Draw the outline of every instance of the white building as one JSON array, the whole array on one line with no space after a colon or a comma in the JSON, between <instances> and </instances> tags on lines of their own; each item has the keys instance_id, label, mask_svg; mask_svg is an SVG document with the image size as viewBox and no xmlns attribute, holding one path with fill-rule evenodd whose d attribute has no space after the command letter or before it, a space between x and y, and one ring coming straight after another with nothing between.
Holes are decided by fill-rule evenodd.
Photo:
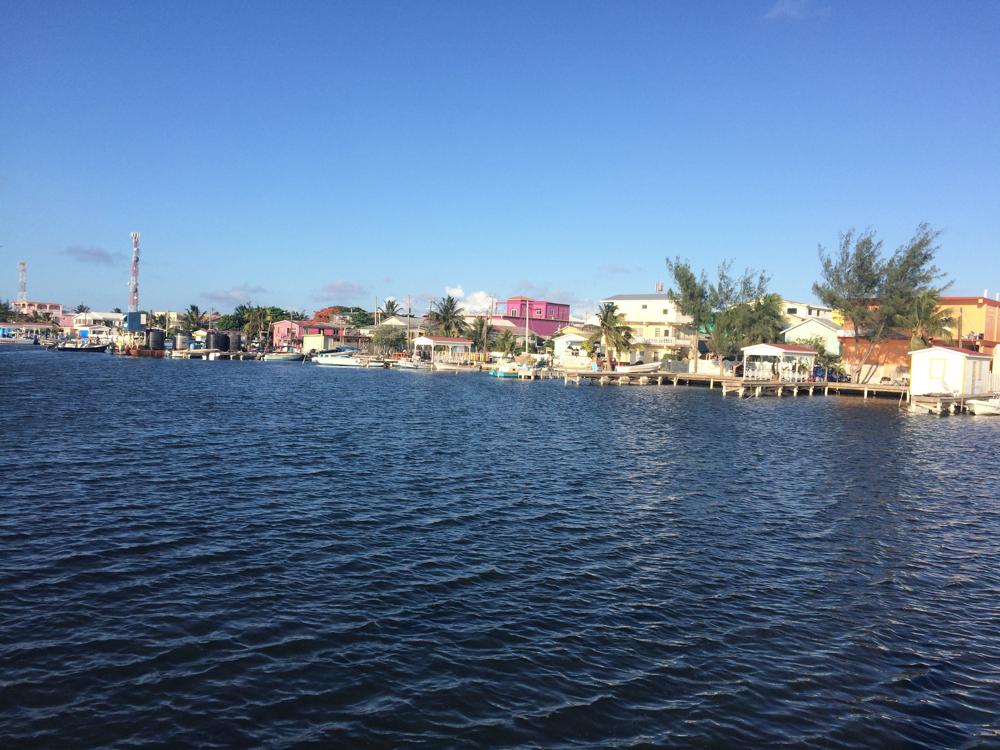
<instances>
[{"instance_id":1,"label":"white building","mask_svg":"<svg viewBox=\"0 0 1000 750\"><path fill-rule=\"evenodd\" d=\"M911 365L910 370L910 392L912 396L929 395L942 395L971 396L989 393L991 389L990 356L976 351L943 346L934 346L910 352Z\"/></svg>"},{"instance_id":2,"label":"white building","mask_svg":"<svg viewBox=\"0 0 1000 750\"><path fill-rule=\"evenodd\" d=\"M810 319L819 319L832 320L833 316L833 312L832 308L826 307L813 303L782 299L782 311L787 323L792 324L804 321Z\"/></svg>"},{"instance_id":3,"label":"white building","mask_svg":"<svg viewBox=\"0 0 1000 750\"><path fill-rule=\"evenodd\" d=\"M629 363L660 361L664 355L684 358L690 349L692 330L692 318L680 313L675 302L666 293L648 294L620 294L601 300L601 304L614 303L632 331L633 348L627 354ZM622 352L618 354L624 360L626 353Z\"/></svg>"},{"instance_id":4,"label":"white building","mask_svg":"<svg viewBox=\"0 0 1000 750\"><path fill-rule=\"evenodd\" d=\"M124 313L116 312L87 311L73 315L73 328L78 329L86 327L101 326L109 328L118 328L122 327L124 320Z\"/></svg>"},{"instance_id":5,"label":"white building","mask_svg":"<svg viewBox=\"0 0 1000 750\"><path fill-rule=\"evenodd\" d=\"M835 356L839 356L841 347L839 337L843 332L841 328L830 319L813 317L791 324L782 333L783 338L786 343L794 343L820 339L823 343L825 351Z\"/></svg>"}]
</instances>

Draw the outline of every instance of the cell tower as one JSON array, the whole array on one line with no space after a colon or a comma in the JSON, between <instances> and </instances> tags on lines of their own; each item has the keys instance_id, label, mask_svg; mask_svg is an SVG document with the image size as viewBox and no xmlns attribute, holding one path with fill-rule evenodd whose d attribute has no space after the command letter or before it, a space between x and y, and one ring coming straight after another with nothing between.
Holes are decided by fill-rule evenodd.
<instances>
[{"instance_id":1,"label":"cell tower","mask_svg":"<svg viewBox=\"0 0 1000 750\"><path fill-rule=\"evenodd\" d=\"M131 236L133 247L129 285L129 312L136 313L139 311L138 302L138 280L139 258L139 246L140 232L132 232Z\"/></svg>"},{"instance_id":2,"label":"cell tower","mask_svg":"<svg viewBox=\"0 0 1000 750\"><path fill-rule=\"evenodd\" d=\"M26 273L26 262L22 260L18 262L19 276L19 290L17 300L19 306L24 306L27 302Z\"/></svg>"}]
</instances>

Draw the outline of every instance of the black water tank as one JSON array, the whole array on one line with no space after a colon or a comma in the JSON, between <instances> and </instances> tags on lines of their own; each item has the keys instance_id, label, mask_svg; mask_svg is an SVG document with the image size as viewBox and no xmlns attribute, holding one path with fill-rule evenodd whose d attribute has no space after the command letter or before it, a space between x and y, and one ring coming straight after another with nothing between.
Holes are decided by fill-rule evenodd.
<instances>
[{"instance_id":1,"label":"black water tank","mask_svg":"<svg viewBox=\"0 0 1000 750\"><path fill-rule=\"evenodd\" d=\"M229 351L234 352L240 351L241 345L241 340L242 336L239 332L229 334Z\"/></svg>"},{"instance_id":2,"label":"black water tank","mask_svg":"<svg viewBox=\"0 0 1000 750\"><path fill-rule=\"evenodd\" d=\"M187 350L189 346L190 338L188 334L179 333L174 336L174 350Z\"/></svg>"},{"instance_id":3,"label":"black water tank","mask_svg":"<svg viewBox=\"0 0 1000 750\"><path fill-rule=\"evenodd\" d=\"M160 329L148 329L148 349L155 351L162 351L165 347L165 332Z\"/></svg>"},{"instance_id":4,"label":"black water tank","mask_svg":"<svg viewBox=\"0 0 1000 750\"><path fill-rule=\"evenodd\" d=\"M224 341L224 335L214 331L212 332L208 332L205 339L205 348L209 350L214 350L225 351L228 347L228 340Z\"/></svg>"}]
</instances>

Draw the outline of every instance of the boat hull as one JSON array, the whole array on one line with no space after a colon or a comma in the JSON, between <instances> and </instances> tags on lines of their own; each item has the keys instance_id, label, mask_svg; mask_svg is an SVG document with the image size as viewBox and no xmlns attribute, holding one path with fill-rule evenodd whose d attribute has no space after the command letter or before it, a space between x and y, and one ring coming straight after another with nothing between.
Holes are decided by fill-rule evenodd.
<instances>
[{"instance_id":1,"label":"boat hull","mask_svg":"<svg viewBox=\"0 0 1000 750\"><path fill-rule=\"evenodd\" d=\"M614 370L617 372L627 374L647 374L656 372L660 370L660 363L656 363L629 365L620 365Z\"/></svg>"},{"instance_id":2,"label":"boat hull","mask_svg":"<svg viewBox=\"0 0 1000 750\"><path fill-rule=\"evenodd\" d=\"M337 355L320 354L313 357L313 362L317 365L327 367L350 367L357 368L364 367L365 363L355 357L341 354Z\"/></svg>"},{"instance_id":3,"label":"boat hull","mask_svg":"<svg viewBox=\"0 0 1000 750\"><path fill-rule=\"evenodd\" d=\"M290 353L278 352L273 352L264 355L263 360L265 362L301 362L304 358L304 354L291 352Z\"/></svg>"},{"instance_id":4,"label":"boat hull","mask_svg":"<svg viewBox=\"0 0 1000 750\"><path fill-rule=\"evenodd\" d=\"M1000 398L995 398L991 399L974 399L966 401L966 408L972 414L978 416L1000 416Z\"/></svg>"}]
</instances>

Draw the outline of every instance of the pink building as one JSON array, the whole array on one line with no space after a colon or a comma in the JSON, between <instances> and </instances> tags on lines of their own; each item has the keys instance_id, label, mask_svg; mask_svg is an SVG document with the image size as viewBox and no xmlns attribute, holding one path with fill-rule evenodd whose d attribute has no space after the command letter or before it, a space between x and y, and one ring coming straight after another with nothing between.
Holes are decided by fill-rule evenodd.
<instances>
[{"instance_id":1,"label":"pink building","mask_svg":"<svg viewBox=\"0 0 1000 750\"><path fill-rule=\"evenodd\" d=\"M505 302L497 303L496 315L510 322L523 332L526 320L530 331L539 336L546 338L551 337L556 331L569 323L570 313L570 308L568 304L551 302L532 299L521 295L508 298Z\"/></svg>"},{"instance_id":2,"label":"pink building","mask_svg":"<svg viewBox=\"0 0 1000 750\"><path fill-rule=\"evenodd\" d=\"M41 315L50 314L53 320L58 320L63 313L63 306L59 303L42 302L32 301L16 301L14 304L15 309L22 314L29 315L33 313L37 313Z\"/></svg>"},{"instance_id":3,"label":"pink building","mask_svg":"<svg viewBox=\"0 0 1000 750\"><path fill-rule=\"evenodd\" d=\"M275 349L301 349L303 336L309 334L321 334L332 337L344 337L344 331L343 327L320 321L312 320L303 320L297 321L283 320L274 323L272 327L273 345Z\"/></svg>"}]
</instances>

